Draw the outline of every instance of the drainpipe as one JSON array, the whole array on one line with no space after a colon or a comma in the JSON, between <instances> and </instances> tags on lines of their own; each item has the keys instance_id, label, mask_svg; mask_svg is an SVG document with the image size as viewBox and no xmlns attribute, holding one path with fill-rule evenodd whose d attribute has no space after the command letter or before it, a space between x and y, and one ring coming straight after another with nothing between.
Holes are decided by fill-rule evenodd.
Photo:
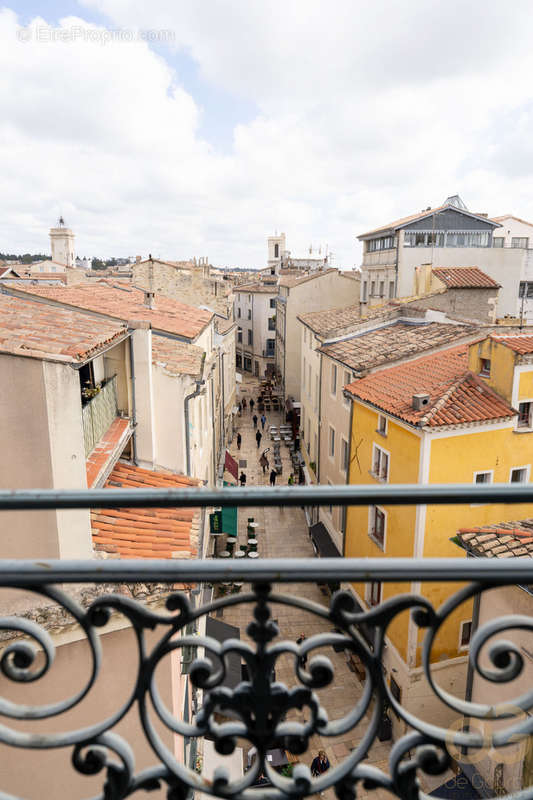
<instances>
[{"instance_id":1,"label":"drainpipe","mask_svg":"<svg viewBox=\"0 0 533 800\"><path fill-rule=\"evenodd\" d=\"M220 352L220 364L221 386L222 407L221 414L221 450L224 449L226 442L225 435L226 437L225 426L225 384L224 361L225 352L222 349Z\"/></svg>"},{"instance_id":2,"label":"drainpipe","mask_svg":"<svg viewBox=\"0 0 533 800\"><path fill-rule=\"evenodd\" d=\"M196 380L195 383L197 388L191 393L184 398L185 435L186 457L186 472L187 476L191 477L190 439L189 420L189 403L191 400L205 392L205 380Z\"/></svg>"},{"instance_id":3,"label":"drainpipe","mask_svg":"<svg viewBox=\"0 0 533 800\"><path fill-rule=\"evenodd\" d=\"M217 475L217 463L216 440L215 408L214 395L214 369L216 366L216 361L212 367L210 375L211 413L212 411L212 454L213 476L213 487L216 487Z\"/></svg>"},{"instance_id":4,"label":"drainpipe","mask_svg":"<svg viewBox=\"0 0 533 800\"><path fill-rule=\"evenodd\" d=\"M133 433L132 434L132 457L134 465L138 466L137 454L136 433L137 422L136 417L136 407L135 376L134 357L133 332L130 328L131 333L129 340L129 352L130 374L132 389L132 410L131 408Z\"/></svg>"},{"instance_id":5,"label":"drainpipe","mask_svg":"<svg viewBox=\"0 0 533 800\"><path fill-rule=\"evenodd\" d=\"M316 475L317 479L317 483L320 483L320 457L322 417L321 412L322 405L321 401L322 397L322 377L323 357L320 353L319 385L318 412L318 434L317 457L316 468L317 466L317 471Z\"/></svg>"},{"instance_id":6,"label":"drainpipe","mask_svg":"<svg viewBox=\"0 0 533 800\"><path fill-rule=\"evenodd\" d=\"M353 398L345 393L350 399L350 410L349 433L348 463L348 468L346 474L346 483L348 486L350 479L351 460L352 448L352 432L354 408ZM342 553L343 557L346 557L345 549L346 543L347 514L348 510L348 506L344 506L345 509L342 533Z\"/></svg>"}]
</instances>

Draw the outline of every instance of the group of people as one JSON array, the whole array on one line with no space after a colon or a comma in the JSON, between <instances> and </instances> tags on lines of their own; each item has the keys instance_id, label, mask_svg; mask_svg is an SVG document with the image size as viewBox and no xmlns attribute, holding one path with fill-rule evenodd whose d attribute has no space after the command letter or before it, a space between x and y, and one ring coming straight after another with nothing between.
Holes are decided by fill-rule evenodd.
<instances>
[{"instance_id":1,"label":"group of people","mask_svg":"<svg viewBox=\"0 0 533 800\"><path fill-rule=\"evenodd\" d=\"M253 414L252 419L256 432L255 436L258 450L260 448L264 430L267 420L266 416L263 412L260 417L253 413L255 405L255 401L252 397L249 401L250 414ZM266 448L262 453L259 459L259 463L262 468L264 475L269 468L269 462L266 454L269 452L270 448ZM238 403L238 411L240 417L248 406L245 397ZM278 473L275 469L271 469L269 477L269 482L271 486L275 486ZM239 479L240 485L245 487L247 479L246 473L242 470ZM237 448L240 452L242 443L242 436L239 431L236 438ZM291 473L287 481L288 485L294 485L295 482L293 473ZM261 423L261 429L257 428L259 420Z\"/></svg>"}]
</instances>

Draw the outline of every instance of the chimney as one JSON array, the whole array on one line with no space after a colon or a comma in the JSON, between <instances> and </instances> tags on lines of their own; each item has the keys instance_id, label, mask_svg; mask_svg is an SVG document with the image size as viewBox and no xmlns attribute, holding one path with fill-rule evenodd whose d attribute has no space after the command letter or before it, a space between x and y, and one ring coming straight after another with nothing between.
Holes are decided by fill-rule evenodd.
<instances>
[{"instance_id":1,"label":"chimney","mask_svg":"<svg viewBox=\"0 0 533 800\"><path fill-rule=\"evenodd\" d=\"M413 394L412 399L412 405L413 409L419 411L424 409L429 403L430 395L425 393L416 393L418 394Z\"/></svg>"},{"instance_id":2,"label":"chimney","mask_svg":"<svg viewBox=\"0 0 533 800\"><path fill-rule=\"evenodd\" d=\"M146 291L145 289L144 294L144 305L151 309L155 308L154 307L154 299L155 293L151 291Z\"/></svg>"},{"instance_id":3,"label":"chimney","mask_svg":"<svg viewBox=\"0 0 533 800\"><path fill-rule=\"evenodd\" d=\"M142 256L140 255L136 255L135 259L136 263L137 263L141 262L142 258Z\"/></svg>"}]
</instances>

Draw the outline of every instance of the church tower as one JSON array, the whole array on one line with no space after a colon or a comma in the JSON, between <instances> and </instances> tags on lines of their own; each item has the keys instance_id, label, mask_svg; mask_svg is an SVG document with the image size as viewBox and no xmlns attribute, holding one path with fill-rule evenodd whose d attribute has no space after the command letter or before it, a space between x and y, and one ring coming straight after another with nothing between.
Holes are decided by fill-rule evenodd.
<instances>
[{"instance_id":1,"label":"church tower","mask_svg":"<svg viewBox=\"0 0 533 800\"><path fill-rule=\"evenodd\" d=\"M282 263L282 258L286 251L286 240L285 233L280 233L282 234L268 237L268 266L274 274L278 273Z\"/></svg>"},{"instance_id":2,"label":"church tower","mask_svg":"<svg viewBox=\"0 0 533 800\"><path fill-rule=\"evenodd\" d=\"M75 256L74 241L75 237L71 229L65 227L65 223L63 217L59 217L58 226L50 229L50 234L52 261L67 267L75 267Z\"/></svg>"}]
</instances>

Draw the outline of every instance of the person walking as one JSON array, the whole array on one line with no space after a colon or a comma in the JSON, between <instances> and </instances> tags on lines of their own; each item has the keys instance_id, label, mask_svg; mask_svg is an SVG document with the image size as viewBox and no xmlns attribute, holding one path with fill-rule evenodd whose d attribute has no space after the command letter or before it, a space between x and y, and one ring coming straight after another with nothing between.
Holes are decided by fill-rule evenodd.
<instances>
[{"instance_id":1,"label":"person walking","mask_svg":"<svg viewBox=\"0 0 533 800\"><path fill-rule=\"evenodd\" d=\"M243 402L239 401L238 408L238 415L239 417L242 416L242 403Z\"/></svg>"},{"instance_id":2,"label":"person walking","mask_svg":"<svg viewBox=\"0 0 533 800\"><path fill-rule=\"evenodd\" d=\"M253 422L254 428L258 428L257 427L258 418L256 414L255 413L253 417Z\"/></svg>"},{"instance_id":3,"label":"person walking","mask_svg":"<svg viewBox=\"0 0 533 800\"><path fill-rule=\"evenodd\" d=\"M263 452L260 458L259 463L262 468L263 472L264 475L269 466L269 463L267 458L264 452Z\"/></svg>"},{"instance_id":4,"label":"person walking","mask_svg":"<svg viewBox=\"0 0 533 800\"><path fill-rule=\"evenodd\" d=\"M313 777L318 777L325 772L330 768L330 763L326 755L325 751L320 750L317 755L313 760L311 766L311 773Z\"/></svg>"},{"instance_id":5,"label":"person walking","mask_svg":"<svg viewBox=\"0 0 533 800\"><path fill-rule=\"evenodd\" d=\"M293 473L290 473L287 484L290 486L294 485L294 477Z\"/></svg>"},{"instance_id":6,"label":"person walking","mask_svg":"<svg viewBox=\"0 0 533 800\"><path fill-rule=\"evenodd\" d=\"M242 488L243 487L246 485L246 479L247 481L246 475L243 470L242 472L241 470L241 476L240 474L239 480Z\"/></svg>"},{"instance_id":7,"label":"person walking","mask_svg":"<svg viewBox=\"0 0 533 800\"><path fill-rule=\"evenodd\" d=\"M242 437L240 431L237 435L237 449L239 450L241 449Z\"/></svg>"},{"instance_id":8,"label":"person walking","mask_svg":"<svg viewBox=\"0 0 533 800\"><path fill-rule=\"evenodd\" d=\"M250 412L253 413L254 406L255 404L253 398L251 398L250 401Z\"/></svg>"},{"instance_id":9,"label":"person walking","mask_svg":"<svg viewBox=\"0 0 533 800\"><path fill-rule=\"evenodd\" d=\"M257 430L256 435L257 448L259 449L262 437L261 431Z\"/></svg>"},{"instance_id":10,"label":"person walking","mask_svg":"<svg viewBox=\"0 0 533 800\"><path fill-rule=\"evenodd\" d=\"M264 413L263 413L260 418L261 420L262 430L264 430L266 422L266 417Z\"/></svg>"},{"instance_id":11,"label":"person walking","mask_svg":"<svg viewBox=\"0 0 533 800\"><path fill-rule=\"evenodd\" d=\"M247 405L246 402L246 398L243 398L242 401L242 409L245 410L246 410Z\"/></svg>"},{"instance_id":12,"label":"person walking","mask_svg":"<svg viewBox=\"0 0 533 800\"><path fill-rule=\"evenodd\" d=\"M270 473L270 484L271 486L275 486L276 481L277 473L275 469L272 469Z\"/></svg>"}]
</instances>

